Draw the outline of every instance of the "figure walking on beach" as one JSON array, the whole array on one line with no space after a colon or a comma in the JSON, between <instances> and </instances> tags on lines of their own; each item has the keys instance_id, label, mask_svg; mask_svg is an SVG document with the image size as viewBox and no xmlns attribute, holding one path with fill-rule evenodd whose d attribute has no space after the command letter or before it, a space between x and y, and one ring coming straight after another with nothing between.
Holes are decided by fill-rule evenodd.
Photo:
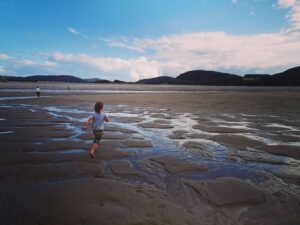
<instances>
[{"instance_id":1,"label":"figure walking on beach","mask_svg":"<svg viewBox=\"0 0 300 225\"><path fill-rule=\"evenodd\" d=\"M35 90L35 94L36 93L38 99L40 97L40 93L41 91L38 85L37 86Z\"/></svg>"},{"instance_id":2,"label":"figure walking on beach","mask_svg":"<svg viewBox=\"0 0 300 225\"><path fill-rule=\"evenodd\" d=\"M95 152L99 145L99 143L104 131L104 124L105 122L109 122L111 121L107 115L103 112L103 106L104 106L102 102L97 102L94 107L94 109L95 113L94 113L89 117L85 127L83 128L86 129L86 130L91 128L93 132L94 136L93 143L92 147L90 151L90 157L93 158L95 157Z\"/></svg>"}]
</instances>

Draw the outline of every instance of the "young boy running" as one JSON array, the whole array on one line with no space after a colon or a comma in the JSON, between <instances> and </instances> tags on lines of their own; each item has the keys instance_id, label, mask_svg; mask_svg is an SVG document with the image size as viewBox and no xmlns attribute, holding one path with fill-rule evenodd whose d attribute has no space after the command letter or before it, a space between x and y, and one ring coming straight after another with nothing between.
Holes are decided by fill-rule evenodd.
<instances>
[{"instance_id":1,"label":"young boy running","mask_svg":"<svg viewBox=\"0 0 300 225\"><path fill-rule=\"evenodd\" d=\"M92 128L92 129L94 136L93 143L92 147L90 151L90 157L94 158L95 156L95 152L99 144L101 138L103 134L104 128L104 124L105 122L109 122L111 121L108 117L103 111L103 103L101 102L97 102L94 107L95 113L94 113L89 117L86 126L83 128L86 129Z\"/></svg>"}]
</instances>

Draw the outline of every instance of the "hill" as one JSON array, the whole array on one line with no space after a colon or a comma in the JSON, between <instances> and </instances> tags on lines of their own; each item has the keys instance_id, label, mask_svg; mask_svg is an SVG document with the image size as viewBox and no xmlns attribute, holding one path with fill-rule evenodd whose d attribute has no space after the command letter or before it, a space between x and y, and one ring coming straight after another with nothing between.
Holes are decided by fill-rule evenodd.
<instances>
[{"instance_id":1,"label":"hill","mask_svg":"<svg viewBox=\"0 0 300 225\"><path fill-rule=\"evenodd\" d=\"M144 79L137 81L137 83L142 84L172 84L176 82L176 79L172 77L166 76L159 76L161 77L157 77L148 79Z\"/></svg>"},{"instance_id":2,"label":"hill","mask_svg":"<svg viewBox=\"0 0 300 225\"><path fill-rule=\"evenodd\" d=\"M194 71L189 71L179 75L176 79L176 83L180 84L199 85L238 85L243 84L243 80L240 76L231 74L213 71L199 70L192 70Z\"/></svg>"},{"instance_id":3,"label":"hill","mask_svg":"<svg viewBox=\"0 0 300 225\"><path fill-rule=\"evenodd\" d=\"M59 82L78 83L87 83L87 81L83 79L74 76L68 75L34 75L32 76L23 77L13 76L3 76L7 81L11 81L26 82L34 82L43 81L55 82Z\"/></svg>"},{"instance_id":4,"label":"hill","mask_svg":"<svg viewBox=\"0 0 300 225\"><path fill-rule=\"evenodd\" d=\"M168 84L201 85L214 85L221 86L219 85L254 86L300 86L300 66L293 68L289 69L283 72L272 75L266 74L247 74L242 77L234 74L225 73L214 71L198 70L188 71L179 75L175 78L164 76L147 79L140 80L135 83L142 84L162 84L166 83Z\"/></svg>"},{"instance_id":5,"label":"hill","mask_svg":"<svg viewBox=\"0 0 300 225\"><path fill-rule=\"evenodd\" d=\"M287 70L283 72L272 75L271 79L270 80L270 84L275 85L283 85L296 86L300 85L300 65L299 67L295 67Z\"/></svg>"}]
</instances>

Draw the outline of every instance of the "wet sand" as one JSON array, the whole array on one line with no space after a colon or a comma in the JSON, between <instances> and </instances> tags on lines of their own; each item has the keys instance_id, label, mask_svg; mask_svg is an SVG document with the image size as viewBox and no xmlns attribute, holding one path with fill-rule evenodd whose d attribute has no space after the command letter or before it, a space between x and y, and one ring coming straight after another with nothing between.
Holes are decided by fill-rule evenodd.
<instances>
[{"instance_id":1,"label":"wet sand","mask_svg":"<svg viewBox=\"0 0 300 225\"><path fill-rule=\"evenodd\" d=\"M92 93L76 91L72 92L42 92L42 98L32 98L31 92L18 89L11 91L0 91L0 202L0 224L41 224L45 225L84 224L226 224L277 224L300 224L300 91L284 91L276 89L267 91L227 90L193 92L185 91L189 88L184 86L184 91L175 92L121 93ZM94 159L89 158L89 151L92 141L92 132L82 130L85 121L92 112L93 104L99 100L105 102L105 111L112 117L113 123L107 123L103 138ZM141 87L131 86L132 90L140 90ZM15 84L7 89L23 86Z\"/></svg>"}]
</instances>

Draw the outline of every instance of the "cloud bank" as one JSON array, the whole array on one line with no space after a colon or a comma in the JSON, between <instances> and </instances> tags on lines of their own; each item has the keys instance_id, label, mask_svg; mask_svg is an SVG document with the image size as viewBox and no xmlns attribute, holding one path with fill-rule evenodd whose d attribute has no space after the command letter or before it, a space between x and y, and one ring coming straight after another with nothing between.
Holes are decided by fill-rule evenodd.
<instances>
[{"instance_id":1,"label":"cloud bank","mask_svg":"<svg viewBox=\"0 0 300 225\"><path fill-rule=\"evenodd\" d=\"M122 37L118 39L111 39L107 38L96 40L105 42L109 47L116 48L120 48L129 51L134 51L138 56L131 58L125 58L93 56L86 54L70 54L58 51L42 54L42 59L38 62L26 59L17 58L4 54L0 54L0 62L6 62L1 64L1 74L9 70L5 69L10 67L10 71L36 71L41 71L41 73L64 74L68 73L85 76L83 72L109 79L117 79L130 80L134 81L139 79L163 75L175 76L188 70L199 69L228 71L232 70L239 71L250 71L267 72L271 71L275 68L285 69L294 66L300 65L300 0L278 0L277 7L288 9L287 19L290 23L289 27L273 33L265 33L250 35L234 35L223 32L195 32L165 35L157 38L146 38L142 39ZM96 39L89 36L71 27L66 28L71 34L92 40Z\"/></svg>"}]
</instances>

